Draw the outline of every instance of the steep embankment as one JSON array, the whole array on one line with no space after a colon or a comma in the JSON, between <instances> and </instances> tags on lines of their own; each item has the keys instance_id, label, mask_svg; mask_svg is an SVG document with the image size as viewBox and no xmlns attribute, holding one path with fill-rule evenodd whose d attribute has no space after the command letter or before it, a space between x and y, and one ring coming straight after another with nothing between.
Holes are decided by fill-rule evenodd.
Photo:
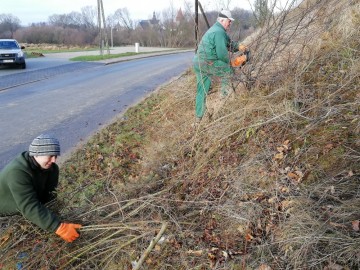
<instances>
[{"instance_id":1,"label":"steep embankment","mask_svg":"<svg viewBox=\"0 0 360 270\"><path fill-rule=\"evenodd\" d=\"M123 118L98 134L63 165L60 193L64 205L57 207L62 216L85 225L80 239L71 245L28 225L25 220L11 219L9 229L2 237L11 237L2 242L3 254L1 260L10 265L19 250L32 255L23 261L29 268L104 269L130 269L143 253L148 255L142 265L143 269L359 269L360 150L359 95L360 4L353 1L308 1L294 10L280 14L245 42L252 50L253 60L236 73L234 84L235 92L227 101L218 102L217 83L208 98L209 111L199 127L193 129L195 75L190 71L166 86L137 106L130 109ZM167 226L162 238L147 254L145 250L165 222Z\"/></svg>"}]
</instances>

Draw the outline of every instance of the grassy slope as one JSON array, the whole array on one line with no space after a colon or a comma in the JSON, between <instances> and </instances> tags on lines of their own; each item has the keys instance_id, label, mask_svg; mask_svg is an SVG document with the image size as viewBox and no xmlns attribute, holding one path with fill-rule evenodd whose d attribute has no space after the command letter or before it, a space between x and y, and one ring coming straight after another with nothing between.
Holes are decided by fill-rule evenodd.
<instances>
[{"instance_id":1,"label":"grassy slope","mask_svg":"<svg viewBox=\"0 0 360 270\"><path fill-rule=\"evenodd\" d=\"M192 128L195 84L194 74L190 71L152 95L139 105L128 110L123 119L102 130L62 166L59 204L52 206L66 219L84 224L81 238L71 245L64 243L54 235L45 234L22 219L10 217L8 229L2 234L0 261L9 267L20 260L29 268L102 269L131 269L131 262L137 261L165 221L169 222L163 242L153 248L143 265L144 269L322 269L359 269L359 264L359 156L359 73L359 40L360 6L348 1L320 1L314 6L304 6L291 14L285 14L247 41L254 55L251 63L235 73L243 82L235 82L236 93L226 101L218 102L218 85L215 84L208 98L208 113L197 129ZM29 255L19 259L19 250Z\"/></svg>"}]
</instances>

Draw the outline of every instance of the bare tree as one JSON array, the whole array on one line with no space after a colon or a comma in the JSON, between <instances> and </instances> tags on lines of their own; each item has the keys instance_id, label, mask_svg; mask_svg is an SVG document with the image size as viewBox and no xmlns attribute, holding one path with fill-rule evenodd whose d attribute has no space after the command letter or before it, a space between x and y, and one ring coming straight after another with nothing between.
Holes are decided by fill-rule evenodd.
<instances>
[{"instance_id":1,"label":"bare tree","mask_svg":"<svg viewBox=\"0 0 360 270\"><path fill-rule=\"evenodd\" d=\"M231 31L231 35L233 39L237 40L241 40L252 33L254 30L256 26L254 16L252 12L244 9L239 8L235 8L232 12L233 17L237 19L232 23Z\"/></svg>"},{"instance_id":2,"label":"bare tree","mask_svg":"<svg viewBox=\"0 0 360 270\"><path fill-rule=\"evenodd\" d=\"M0 36L6 38L6 37L11 38L15 37L14 36L15 31L21 27L19 18L11 14L0 14Z\"/></svg>"},{"instance_id":3,"label":"bare tree","mask_svg":"<svg viewBox=\"0 0 360 270\"><path fill-rule=\"evenodd\" d=\"M162 12L162 16L163 20L161 28L162 28L163 38L162 36L164 43L165 41L165 46L170 47L176 47L179 41L179 31L178 27L176 23L176 18L177 12L174 7L173 2L170 2L170 7Z\"/></svg>"},{"instance_id":4,"label":"bare tree","mask_svg":"<svg viewBox=\"0 0 360 270\"><path fill-rule=\"evenodd\" d=\"M120 44L131 44L132 42L133 36L134 38L135 23L131 18L130 14L127 8L119 8L121 9L117 9L113 15L108 16L107 20L108 24L109 27L110 25L111 36L115 43Z\"/></svg>"},{"instance_id":5,"label":"bare tree","mask_svg":"<svg viewBox=\"0 0 360 270\"><path fill-rule=\"evenodd\" d=\"M96 22L97 18L97 13L96 9L92 6L86 6L82 8L81 7L82 23L85 29L95 29L97 24Z\"/></svg>"},{"instance_id":6,"label":"bare tree","mask_svg":"<svg viewBox=\"0 0 360 270\"><path fill-rule=\"evenodd\" d=\"M54 26L58 26L66 28L68 27L71 28L75 28L77 29L81 28L82 24L82 14L78 12L72 12L68 14L55 14L50 16L48 20L49 20L49 24L53 25Z\"/></svg>"},{"instance_id":7,"label":"bare tree","mask_svg":"<svg viewBox=\"0 0 360 270\"><path fill-rule=\"evenodd\" d=\"M263 27L266 21L268 20L271 13L269 6L269 0L255 0L254 7L254 15L256 19L257 23L258 26Z\"/></svg>"},{"instance_id":8,"label":"bare tree","mask_svg":"<svg viewBox=\"0 0 360 270\"><path fill-rule=\"evenodd\" d=\"M217 0L215 1L216 11L220 11L222 9L230 9L230 5L232 1L230 0Z\"/></svg>"},{"instance_id":9,"label":"bare tree","mask_svg":"<svg viewBox=\"0 0 360 270\"><path fill-rule=\"evenodd\" d=\"M134 21L131 19L130 14L127 8L119 8L121 9L117 9L112 17L114 22L114 25L118 25L130 30L134 29Z\"/></svg>"}]
</instances>

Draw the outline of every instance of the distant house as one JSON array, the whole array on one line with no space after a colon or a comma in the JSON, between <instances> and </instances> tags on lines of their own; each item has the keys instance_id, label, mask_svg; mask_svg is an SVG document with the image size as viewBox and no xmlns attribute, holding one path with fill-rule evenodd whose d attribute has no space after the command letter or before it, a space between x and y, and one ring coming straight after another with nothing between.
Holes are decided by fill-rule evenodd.
<instances>
[{"instance_id":1,"label":"distant house","mask_svg":"<svg viewBox=\"0 0 360 270\"><path fill-rule=\"evenodd\" d=\"M157 19L155 13L156 12L153 12L153 16L152 19L148 20L142 20L140 21L140 25L144 30L147 29L152 28L159 25L160 20Z\"/></svg>"},{"instance_id":2,"label":"distant house","mask_svg":"<svg viewBox=\"0 0 360 270\"><path fill-rule=\"evenodd\" d=\"M181 9L182 8L180 8L177 13L177 15L175 21L178 26L185 18Z\"/></svg>"}]
</instances>

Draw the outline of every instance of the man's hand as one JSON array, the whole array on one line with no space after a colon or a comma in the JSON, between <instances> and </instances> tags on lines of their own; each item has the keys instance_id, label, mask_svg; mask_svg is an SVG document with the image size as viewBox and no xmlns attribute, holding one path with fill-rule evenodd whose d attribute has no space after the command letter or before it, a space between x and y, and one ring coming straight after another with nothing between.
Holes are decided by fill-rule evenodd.
<instances>
[{"instance_id":1,"label":"man's hand","mask_svg":"<svg viewBox=\"0 0 360 270\"><path fill-rule=\"evenodd\" d=\"M242 55L235 58L235 59L231 61L231 66L234 67L238 67L244 65L247 60L247 59L246 55Z\"/></svg>"},{"instance_id":2,"label":"man's hand","mask_svg":"<svg viewBox=\"0 0 360 270\"><path fill-rule=\"evenodd\" d=\"M82 227L82 225L78 224L65 223L61 223L59 227L56 231L55 233L61 237L63 239L68 242L72 242L78 238L79 236L79 234L76 229L78 229Z\"/></svg>"},{"instance_id":3,"label":"man's hand","mask_svg":"<svg viewBox=\"0 0 360 270\"><path fill-rule=\"evenodd\" d=\"M250 50L245 46L246 45L240 44L238 48L240 52L244 53Z\"/></svg>"}]
</instances>

